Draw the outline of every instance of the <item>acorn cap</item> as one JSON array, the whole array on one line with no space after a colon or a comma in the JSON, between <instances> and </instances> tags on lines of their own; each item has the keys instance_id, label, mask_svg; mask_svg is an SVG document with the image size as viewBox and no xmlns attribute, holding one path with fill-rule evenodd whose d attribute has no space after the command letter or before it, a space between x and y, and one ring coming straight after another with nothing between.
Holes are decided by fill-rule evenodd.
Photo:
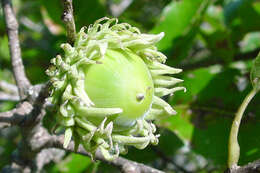
<instances>
[{"instance_id":1,"label":"acorn cap","mask_svg":"<svg viewBox=\"0 0 260 173\"><path fill-rule=\"evenodd\" d=\"M110 19L105 17L96 21L94 24L88 27L83 27L77 35L75 42L73 46L67 43L60 45L64 52L63 56L59 55L51 60L52 66L45 72L50 76L51 86L51 94L50 99L57 109L56 119L58 124L65 127L65 138L64 147L68 147L69 141L73 138L77 147L81 143L84 148L94 156L97 149L100 149L106 159L111 160L115 159L121 153L126 153L127 149L126 146L131 145L142 150L150 143L157 145L159 135L155 134L156 129L154 124L146 120L151 120L159 118L165 115L172 115L176 113L172 107L160 97L167 95L171 95L176 91L186 89L182 87L173 87L182 80L171 77L166 75L180 73L183 70L170 67L164 64L167 57L157 50L155 44L162 39L164 33L156 34L142 34L139 29L126 23L118 23L118 19Z\"/></svg>"}]
</instances>

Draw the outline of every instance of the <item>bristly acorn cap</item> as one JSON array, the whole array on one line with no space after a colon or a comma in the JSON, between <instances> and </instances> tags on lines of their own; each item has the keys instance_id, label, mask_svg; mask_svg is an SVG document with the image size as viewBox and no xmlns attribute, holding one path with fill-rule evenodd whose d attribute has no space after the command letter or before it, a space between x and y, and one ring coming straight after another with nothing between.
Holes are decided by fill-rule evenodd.
<instances>
[{"instance_id":1,"label":"bristly acorn cap","mask_svg":"<svg viewBox=\"0 0 260 173\"><path fill-rule=\"evenodd\" d=\"M159 135L154 134L156 130L155 125L147 120L153 120L165 115L172 115L176 113L169 104L159 97L167 95L172 95L175 91L182 90L186 91L184 87L173 87L182 80L165 75L180 73L181 69L173 68L163 64L166 60L166 56L157 50L155 44L163 38L164 32L156 35L140 33L139 29L126 23L118 23L118 19L110 19L105 17L98 20L92 25L87 28L83 27L77 35L75 42L73 46L67 43L60 45L64 52L63 56L59 55L51 60L52 66L46 71L50 78L52 85L50 98L52 102L56 107L58 111L57 116L57 123L65 127L65 136L64 147L67 147L72 137L75 142L75 149L80 143L89 152L94 156L97 149L100 149L105 158L109 160L115 159L121 153L127 153L126 145L131 145L141 149L145 148L149 143L157 144ZM135 73L142 72L138 75L131 78L134 80L143 79L151 80L152 84L148 81L146 87L151 88L152 97L147 102L148 108L142 116L138 116L134 119L128 119L124 117L127 107L117 106L119 107L97 107L86 88L89 80L85 80L89 75L86 69L102 64L106 58L112 57L116 60L125 59L124 54L133 58L139 66L147 69L147 75L140 78L143 71L138 71ZM146 99L144 93L137 93L135 98L139 101ZM125 73L123 74L131 77L132 73ZM120 122L123 128L120 131ZM137 69L133 69L133 73Z\"/></svg>"}]
</instances>

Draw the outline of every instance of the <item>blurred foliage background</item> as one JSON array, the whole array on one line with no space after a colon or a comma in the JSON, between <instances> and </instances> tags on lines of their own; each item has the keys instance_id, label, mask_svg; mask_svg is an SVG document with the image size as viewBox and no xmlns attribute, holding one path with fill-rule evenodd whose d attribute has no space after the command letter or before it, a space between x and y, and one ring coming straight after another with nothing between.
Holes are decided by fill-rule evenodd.
<instances>
[{"instance_id":1,"label":"blurred foliage background","mask_svg":"<svg viewBox=\"0 0 260 173\"><path fill-rule=\"evenodd\" d=\"M181 172L188 173L194 172L199 173L211 172L215 173L222 172L226 169L228 136L233 118L236 111L245 96L251 89L249 74L253 58L255 58L260 49L260 1L254 0L74 0L74 11L77 31L83 26L87 26L103 16L118 17L121 22L127 22L140 28L142 32L154 33L165 32L165 36L157 47L168 56L167 64L185 70L178 77L184 79L183 85L188 89L186 93L181 92L177 93L172 97L166 98L178 112L177 116L173 116L166 119L158 120L159 132L161 134L159 146L151 146L141 151L133 148L129 148L129 152L125 157L149 165L169 173ZM59 45L66 41L66 33L60 16L63 8L60 0L12 0L20 25L20 38L24 63L27 75L34 85L48 80L45 72L52 57L61 52ZM260 139L259 135L260 123L260 95L257 95L250 104L243 119L239 134L239 142L241 146L241 155L239 164L243 165L260 158ZM42 172L104 173L119 172L114 167L100 162L93 163L89 158L80 155L68 153L62 161L49 163ZM13 83L7 37L4 22L2 8L0 14L0 79ZM15 127L0 131L0 169L11 160L11 153L15 150L17 143L21 137ZM0 111L5 111L14 107L16 102L0 102ZM45 117L45 125L50 128L52 123L51 118L52 114Z\"/></svg>"}]
</instances>

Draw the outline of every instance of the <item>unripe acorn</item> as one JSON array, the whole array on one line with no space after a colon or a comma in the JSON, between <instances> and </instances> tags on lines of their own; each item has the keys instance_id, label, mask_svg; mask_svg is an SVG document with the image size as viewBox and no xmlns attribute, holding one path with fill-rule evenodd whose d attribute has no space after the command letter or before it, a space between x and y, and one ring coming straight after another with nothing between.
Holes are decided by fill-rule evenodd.
<instances>
[{"instance_id":1,"label":"unripe acorn","mask_svg":"<svg viewBox=\"0 0 260 173\"><path fill-rule=\"evenodd\" d=\"M87 28L82 28L77 35L75 42L73 46L67 43L60 46L65 52L63 56L59 55L51 61L53 65L47 71L52 84L50 99L58 111L56 118L58 123L65 128L65 136L64 147L67 147L72 137L75 142L75 149L80 143L89 152L94 156L97 149L100 149L105 158L109 160L115 159L120 153L127 153L126 145L131 145L141 149L145 148L149 143L157 144L159 135L155 135L156 127L150 120L157 119L164 115L171 115L176 113L171 106L159 97L167 95L171 95L176 91L186 89L183 87L172 87L183 80L172 77L166 75L171 74L175 74L181 72L181 70L164 65L166 58L163 54L158 51L154 44L164 36L163 32L157 35L147 34L141 34L137 28L133 27L126 23L118 23L117 19L102 18Z\"/></svg>"},{"instance_id":2,"label":"unripe acorn","mask_svg":"<svg viewBox=\"0 0 260 173\"><path fill-rule=\"evenodd\" d=\"M108 49L104 57L99 64L95 64L85 69L85 90L89 97L96 107L111 108L119 108L123 110L120 114L112 118L113 120L114 128L121 129L125 127L130 127L134 125L137 119L143 118L150 108L152 103L152 99L154 94L154 89L152 77L146 65L141 58L129 50L113 49ZM91 122L96 122L96 118L95 116ZM94 124L98 125L97 123Z\"/></svg>"}]
</instances>

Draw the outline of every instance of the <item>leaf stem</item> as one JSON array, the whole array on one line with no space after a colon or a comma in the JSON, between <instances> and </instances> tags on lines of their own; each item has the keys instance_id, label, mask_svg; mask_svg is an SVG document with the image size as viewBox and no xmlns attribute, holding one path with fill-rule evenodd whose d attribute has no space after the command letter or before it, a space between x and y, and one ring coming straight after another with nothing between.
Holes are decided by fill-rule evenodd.
<instances>
[{"instance_id":1,"label":"leaf stem","mask_svg":"<svg viewBox=\"0 0 260 173\"><path fill-rule=\"evenodd\" d=\"M233 121L230 133L228 148L228 166L229 168L233 168L237 167L237 164L239 159L240 153L240 149L237 137L238 137L238 133L242 117L244 113L246 108L252 99L256 94L258 90L254 88L248 93L248 94L243 101L238 110Z\"/></svg>"}]
</instances>

